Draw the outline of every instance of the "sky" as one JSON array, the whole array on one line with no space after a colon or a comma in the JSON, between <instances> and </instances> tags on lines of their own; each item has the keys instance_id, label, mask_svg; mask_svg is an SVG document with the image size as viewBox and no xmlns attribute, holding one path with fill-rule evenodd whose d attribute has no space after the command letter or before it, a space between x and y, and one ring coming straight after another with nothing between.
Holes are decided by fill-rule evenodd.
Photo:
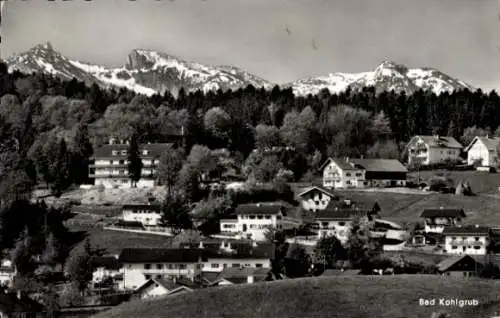
<instances>
[{"instance_id":1,"label":"sky","mask_svg":"<svg viewBox=\"0 0 500 318\"><path fill-rule=\"evenodd\" d=\"M412 67L434 67L449 75L486 90L500 90L500 19L499 0L159 0L104 0L82 1L15 0L7 3L2 20L2 41L0 48L2 57L25 51L39 43L49 41L57 51L73 59L114 67L124 65L129 52L136 48L157 50L188 60L208 64L237 66L275 83L282 84L306 77L339 72L360 72L373 70L384 60L391 60Z\"/></svg>"}]
</instances>

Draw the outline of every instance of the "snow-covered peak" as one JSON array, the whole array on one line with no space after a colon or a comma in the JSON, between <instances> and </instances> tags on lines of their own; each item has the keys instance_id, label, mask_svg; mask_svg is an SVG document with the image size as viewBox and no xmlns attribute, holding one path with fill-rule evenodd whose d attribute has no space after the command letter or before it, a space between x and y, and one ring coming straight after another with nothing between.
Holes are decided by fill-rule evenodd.
<instances>
[{"instance_id":1,"label":"snow-covered peak","mask_svg":"<svg viewBox=\"0 0 500 318\"><path fill-rule=\"evenodd\" d=\"M384 60L372 72L354 73L331 73L327 76L312 77L298 80L288 85L292 87L295 93L299 95L315 94L326 88L332 93L339 93L349 88L354 90L358 90L368 86L374 86L377 92L388 91L393 90L397 92L405 91L408 95L419 89L430 90L437 94L447 91L450 92L454 90L467 88L473 91L473 87L463 82L453 78L443 73L431 68L420 68L410 69L406 66L389 60Z\"/></svg>"}]
</instances>

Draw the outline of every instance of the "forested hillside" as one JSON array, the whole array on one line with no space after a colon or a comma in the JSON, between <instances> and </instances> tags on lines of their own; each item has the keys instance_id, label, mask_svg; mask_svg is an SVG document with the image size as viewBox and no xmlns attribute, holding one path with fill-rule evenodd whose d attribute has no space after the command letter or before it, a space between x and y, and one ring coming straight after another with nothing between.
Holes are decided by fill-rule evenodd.
<instances>
[{"instance_id":1,"label":"forested hillside","mask_svg":"<svg viewBox=\"0 0 500 318\"><path fill-rule=\"evenodd\" d=\"M291 90L277 87L267 91L249 86L236 91L196 92L188 94L181 90L176 99L169 93L147 97L122 89L118 91L101 89L96 85L89 86L75 80L65 81L42 74L25 75L18 72L8 73L6 65L0 64L0 135L1 155L0 166L2 198L21 196L37 183L48 184L58 193L72 184L85 183L89 156L94 148L110 137L130 138L135 132L141 142L163 141L183 131L188 137L186 155L194 143L212 149L226 148L222 153L246 176L254 175L258 179L270 179L280 171L294 180L298 180L313 172L326 156L358 156L400 158L403 144L414 134L432 134L451 135L464 141L469 140L471 134L493 133L500 124L500 97L494 92L471 91L465 90L437 95L430 92L418 91L410 96L388 92L377 94L369 87L355 93L350 91L334 96L325 90L314 96L296 97ZM268 149L287 145L288 150L274 152L254 151Z\"/></svg>"}]
</instances>

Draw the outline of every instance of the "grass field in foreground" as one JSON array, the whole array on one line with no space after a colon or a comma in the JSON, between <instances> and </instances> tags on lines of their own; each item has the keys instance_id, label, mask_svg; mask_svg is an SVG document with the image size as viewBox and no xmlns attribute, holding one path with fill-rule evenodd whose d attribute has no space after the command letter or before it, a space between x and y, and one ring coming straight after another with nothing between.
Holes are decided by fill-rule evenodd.
<instances>
[{"instance_id":1,"label":"grass field in foreground","mask_svg":"<svg viewBox=\"0 0 500 318\"><path fill-rule=\"evenodd\" d=\"M491 317L494 312L500 310L500 295L497 291L500 286L500 282L471 279L452 278L432 275L406 275L402 276L368 276L311 278L215 288L211 288L151 301L134 301L100 314L97 318L202 318L234 317L241 318L267 317L300 318L308 317L349 318L355 317L414 318L430 318L433 312L447 311L455 318ZM419 306L419 298L429 299L442 298L478 299L479 307L429 307Z\"/></svg>"}]
</instances>

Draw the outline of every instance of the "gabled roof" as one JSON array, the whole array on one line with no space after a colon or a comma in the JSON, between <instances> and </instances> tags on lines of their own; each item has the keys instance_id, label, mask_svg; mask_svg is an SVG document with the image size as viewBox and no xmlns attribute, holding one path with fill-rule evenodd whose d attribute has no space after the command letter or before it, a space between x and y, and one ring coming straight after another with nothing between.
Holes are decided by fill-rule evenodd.
<instances>
[{"instance_id":1,"label":"gabled roof","mask_svg":"<svg viewBox=\"0 0 500 318\"><path fill-rule=\"evenodd\" d=\"M437 264L437 267L440 272L444 272L448 270L454 265L459 262L464 260L465 259L469 259L476 263L480 264L481 266L481 263L477 262L474 258L469 255L462 255L458 256L454 256L449 258L444 259L444 260Z\"/></svg>"},{"instance_id":2,"label":"gabled roof","mask_svg":"<svg viewBox=\"0 0 500 318\"><path fill-rule=\"evenodd\" d=\"M198 249L173 249L151 248L127 248L122 250L119 256L119 261L122 263L159 263L163 262L168 263L197 263L200 259L205 261L206 257L204 250Z\"/></svg>"},{"instance_id":3,"label":"gabled roof","mask_svg":"<svg viewBox=\"0 0 500 318\"><path fill-rule=\"evenodd\" d=\"M215 259L239 259L243 260L248 259L262 259L267 260L274 259L275 246L271 243L260 243L255 247L248 245L237 245L233 247L234 252L228 252L218 249L212 248L204 249L206 258Z\"/></svg>"},{"instance_id":4,"label":"gabled roof","mask_svg":"<svg viewBox=\"0 0 500 318\"><path fill-rule=\"evenodd\" d=\"M465 213L463 209L451 208L441 208L437 209L426 209L422 212L421 217L425 218L442 217L466 217Z\"/></svg>"},{"instance_id":5,"label":"gabled roof","mask_svg":"<svg viewBox=\"0 0 500 318\"><path fill-rule=\"evenodd\" d=\"M463 147L455 138L447 136L437 136L421 135L417 135L412 138L409 144L411 144L413 140L419 138L426 144L430 147L447 148L455 148L462 149Z\"/></svg>"},{"instance_id":6,"label":"gabled roof","mask_svg":"<svg viewBox=\"0 0 500 318\"><path fill-rule=\"evenodd\" d=\"M380 207L378 202L357 202L349 200L341 200L337 201L330 201L327 207L323 210L317 211L315 219L345 220L350 220L355 217L366 216L369 214L375 214L380 211Z\"/></svg>"},{"instance_id":7,"label":"gabled roof","mask_svg":"<svg viewBox=\"0 0 500 318\"><path fill-rule=\"evenodd\" d=\"M118 160L127 158L127 154L123 155L121 153L122 150L128 151L129 145L125 144L106 144L94 150L93 158L115 158ZM150 144L143 144L139 145L140 154L141 158L155 158L160 156L163 151L170 148L174 144L170 143L152 143ZM142 155L142 150L148 150L148 155ZM119 152L115 155L113 155L113 150L117 150Z\"/></svg>"},{"instance_id":8,"label":"gabled roof","mask_svg":"<svg viewBox=\"0 0 500 318\"><path fill-rule=\"evenodd\" d=\"M319 191L333 198L339 197L331 191L330 191L319 186L312 186L305 189L300 193L297 196L301 197L312 191Z\"/></svg>"},{"instance_id":9,"label":"gabled roof","mask_svg":"<svg viewBox=\"0 0 500 318\"><path fill-rule=\"evenodd\" d=\"M96 268L102 267L106 269L117 270L121 267L119 262L117 258L113 256L93 256L90 261L93 267Z\"/></svg>"},{"instance_id":10,"label":"gabled roof","mask_svg":"<svg viewBox=\"0 0 500 318\"><path fill-rule=\"evenodd\" d=\"M193 281L186 279L179 278L175 280L164 279L160 279L152 278L147 281L142 285L135 290L135 293L140 293L149 287L156 284L156 285L160 286L166 290L168 295L181 288L187 289L191 291L194 289L201 288L202 284L201 282Z\"/></svg>"},{"instance_id":11,"label":"gabled roof","mask_svg":"<svg viewBox=\"0 0 500 318\"><path fill-rule=\"evenodd\" d=\"M294 207L289 204L284 202L278 201L280 202L265 202L253 203L241 204L236 207L235 211L237 215L253 214L258 215L276 215L281 212L286 217L286 210Z\"/></svg>"},{"instance_id":12,"label":"gabled roof","mask_svg":"<svg viewBox=\"0 0 500 318\"><path fill-rule=\"evenodd\" d=\"M334 162L341 170L348 171L362 170L364 168L360 167L356 167L349 158L333 158L329 157L320 167L320 170L323 170L330 162Z\"/></svg>"},{"instance_id":13,"label":"gabled roof","mask_svg":"<svg viewBox=\"0 0 500 318\"><path fill-rule=\"evenodd\" d=\"M408 172L407 168L403 166L401 162L397 160L393 159L350 159L354 164L363 168L364 170L372 172Z\"/></svg>"},{"instance_id":14,"label":"gabled roof","mask_svg":"<svg viewBox=\"0 0 500 318\"><path fill-rule=\"evenodd\" d=\"M486 148L490 151L496 151L497 147L500 143L500 137L494 137L480 136L476 136L472 141L464 150L464 151L468 152L473 145L477 142L479 141L484 144Z\"/></svg>"},{"instance_id":15,"label":"gabled roof","mask_svg":"<svg viewBox=\"0 0 500 318\"><path fill-rule=\"evenodd\" d=\"M478 235L485 236L489 235L490 231L491 230L487 227L481 226L451 226L449 227L445 227L443 231L443 235Z\"/></svg>"}]
</instances>

